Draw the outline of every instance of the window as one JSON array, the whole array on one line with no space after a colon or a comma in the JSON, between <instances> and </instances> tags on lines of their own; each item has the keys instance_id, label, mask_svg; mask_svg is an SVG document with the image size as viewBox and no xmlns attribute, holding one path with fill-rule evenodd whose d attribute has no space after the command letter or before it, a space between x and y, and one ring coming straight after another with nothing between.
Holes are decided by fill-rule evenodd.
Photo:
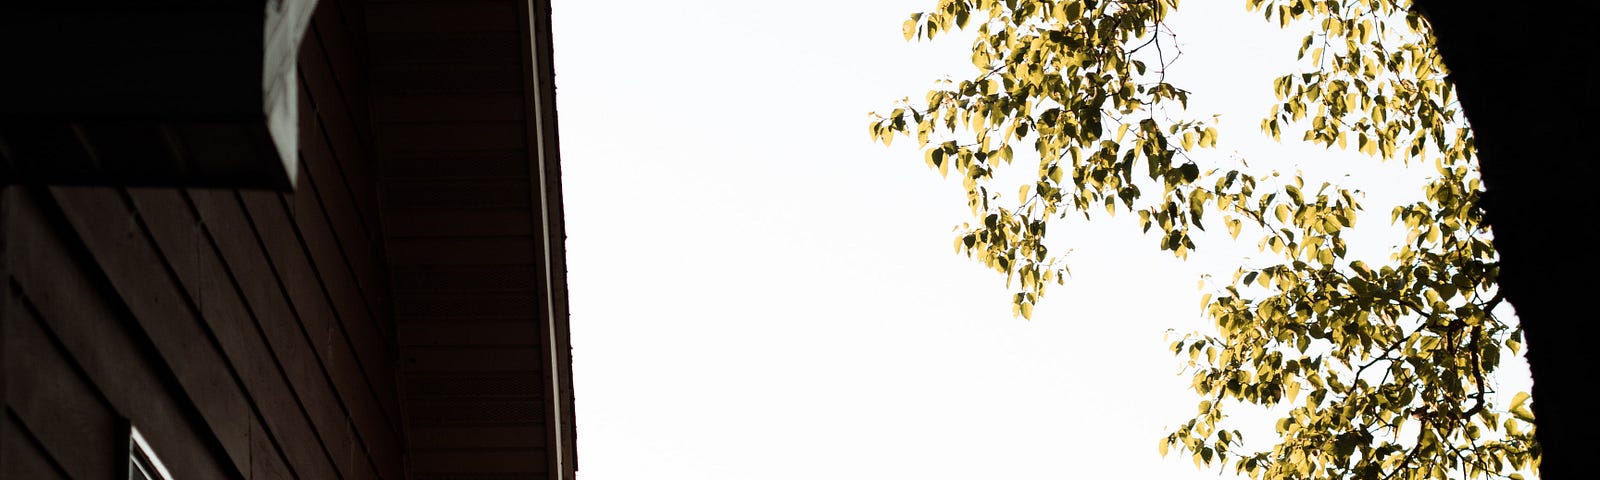
<instances>
[{"instance_id":1,"label":"window","mask_svg":"<svg viewBox=\"0 0 1600 480\"><path fill-rule=\"evenodd\" d=\"M129 480L172 480L172 477L143 436L139 432L136 428L130 426L129 455Z\"/></svg>"}]
</instances>

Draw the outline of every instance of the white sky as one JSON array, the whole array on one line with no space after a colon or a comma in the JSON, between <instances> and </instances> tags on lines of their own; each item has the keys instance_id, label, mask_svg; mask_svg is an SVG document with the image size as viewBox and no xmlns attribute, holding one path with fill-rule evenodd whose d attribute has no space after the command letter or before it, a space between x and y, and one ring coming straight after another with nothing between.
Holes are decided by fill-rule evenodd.
<instances>
[{"instance_id":1,"label":"white sky","mask_svg":"<svg viewBox=\"0 0 1600 480\"><path fill-rule=\"evenodd\" d=\"M937 77L970 75L966 39L907 44L899 27L909 13L934 6L935 0L698 1L554 1L557 82L565 186L580 476L586 480L729 479L1216 478L1179 454L1162 460L1155 447L1168 428L1191 417L1197 400L1169 351L1166 332L1203 330L1197 281L1206 271L1225 276L1255 246L1205 240L1187 263L1174 260L1126 218L1052 231L1073 253L1068 285L1053 287L1030 321L1013 318L1002 277L952 252L951 228L969 215L960 186L927 169L909 140L887 149L868 140L865 115L905 96L920 97ZM1395 165L1374 167L1366 157L1301 145L1277 145L1257 133L1272 101L1270 78L1292 70L1299 37L1279 31L1237 2L1189 2L1172 23L1184 53L1169 78L1192 91L1191 113L1222 115L1219 156L1237 153L1254 163L1294 159L1313 176L1364 178L1370 212L1361 230L1376 246L1386 243L1387 206L1415 195L1415 176ZM1271 417L1235 415L1244 432L1271 432ZM1501 375L1525 390L1525 367L1509 355Z\"/></svg>"}]
</instances>

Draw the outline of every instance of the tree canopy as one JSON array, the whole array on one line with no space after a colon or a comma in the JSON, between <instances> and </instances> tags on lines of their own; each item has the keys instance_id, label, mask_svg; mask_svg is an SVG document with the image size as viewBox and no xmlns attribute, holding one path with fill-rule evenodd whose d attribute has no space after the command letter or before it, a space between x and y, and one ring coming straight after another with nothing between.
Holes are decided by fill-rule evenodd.
<instances>
[{"instance_id":1,"label":"tree canopy","mask_svg":"<svg viewBox=\"0 0 1600 480\"><path fill-rule=\"evenodd\" d=\"M1131 211L1160 249L1184 258L1194 249L1197 230L1220 226L1235 239L1256 242L1271 263L1240 266L1226 286L1207 293L1203 312L1217 331L1191 335L1171 345L1192 374L1199 412L1158 442L1163 455L1174 449L1193 456L1197 465L1219 465L1256 478L1518 478L1537 464L1539 455L1526 393L1505 406L1494 403L1492 377L1504 349L1520 350L1521 327L1496 315L1498 259L1478 201L1482 192L1472 139L1426 21L1404 0L1246 0L1246 7L1281 26L1310 25L1299 50L1298 67L1270 84L1279 102L1261 124L1262 134L1351 151L1350 161L1402 161L1435 167L1421 201L1378 209L1409 233L1384 263L1350 259L1344 233L1369 211L1347 185L1309 184L1299 174L1280 175L1281 161L1254 158L1256 167L1220 163L1203 154L1224 132L1186 109L1190 92L1166 79L1175 34L1165 22L1178 0L939 0L932 10L912 14L902 28L907 39L930 39L958 29L975 30L970 78L940 81L924 98L902 100L870 122L871 136L887 144L900 135L917 141L930 168L962 179L974 221L957 230L957 250L1007 276L1015 312L1027 318L1049 284L1062 284L1068 265L1050 250L1046 234L1071 215L1092 219ZM1282 407L1270 449L1247 449L1240 431L1224 428L1225 411L1245 404ZM1037 153L1037 173L1021 184L1001 184L996 170Z\"/></svg>"}]
</instances>

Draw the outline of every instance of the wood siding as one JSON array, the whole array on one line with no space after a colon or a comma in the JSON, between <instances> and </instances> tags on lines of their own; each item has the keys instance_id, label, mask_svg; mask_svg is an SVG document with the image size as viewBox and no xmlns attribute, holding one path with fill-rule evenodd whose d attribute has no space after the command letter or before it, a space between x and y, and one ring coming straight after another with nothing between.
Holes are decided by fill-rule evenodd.
<instances>
[{"instance_id":1,"label":"wood siding","mask_svg":"<svg viewBox=\"0 0 1600 480\"><path fill-rule=\"evenodd\" d=\"M299 56L300 170L297 193L201 189L90 187L4 187L0 206L0 324L4 409L0 419L0 478L113 478L126 475L127 421L139 429L178 478L405 479L396 369L396 332L384 258L368 107L363 4L354 1L322 0L306 36Z\"/></svg>"},{"instance_id":2,"label":"wood siding","mask_svg":"<svg viewBox=\"0 0 1600 480\"><path fill-rule=\"evenodd\" d=\"M107 478L125 476L128 428L137 427L176 477L212 479L568 480L576 469L566 305L562 215L547 2L532 0L320 0L298 55L298 170L295 192L122 186L0 186L0 478ZM91 155L96 145L80 136L57 142L64 160ZM185 153L171 144L148 140L137 154L179 158Z\"/></svg>"}]
</instances>

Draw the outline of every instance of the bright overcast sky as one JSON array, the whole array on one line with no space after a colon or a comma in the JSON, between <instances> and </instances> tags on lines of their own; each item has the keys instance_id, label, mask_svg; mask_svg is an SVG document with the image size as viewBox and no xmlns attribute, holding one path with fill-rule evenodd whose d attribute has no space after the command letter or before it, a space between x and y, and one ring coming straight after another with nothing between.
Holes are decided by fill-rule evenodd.
<instances>
[{"instance_id":1,"label":"bright overcast sky","mask_svg":"<svg viewBox=\"0 0 1600 480\"><path fill-rule=\"evenodd\" d=\"M566 205L580 476L586 480L685 479L898 479L1217 478L1216 470L1198 471L1186 456L1161 459L1155 446L1170 426L1191 418L1197 402L1168 347L1168 329L1183 333L1201 329L1199 278L1207 272L1225 276L1254 248L1206 240L1187 263L1174 260L1125 218L1055 231L1058 252L1071 247L1072 278L1050 291L1030 322L1012 317L1003 278L952 251L952 229L969 215L960 185L929 171L909 140L888 148L868 140L866 114L905 96L920 98L935 78L971 75L966 38L912 44L902 40L900 25L909 13L934 6L935 0L683 1L554 1L555 45ZM1168 78L1191 91L1192 115L1221 114L1218 158L1238 156L1261 162L1296 160L1313 176L1363 178L1369 207L1416 197L1416 177L1393 165L1373 169L1369 158L1263 139L1257 126L1272 102L1271 77L1292 71L1298 39L1246 12L1242 2L1191 2L1170 22L1184 53ZM1504 395L1526 387L1524 366L1507 355ZM1360 229L1376 245L1386 242L1387 206ZM1271 433L1271 418L1239 411L1240 430Z\"/></svg>"}]
</instances>

